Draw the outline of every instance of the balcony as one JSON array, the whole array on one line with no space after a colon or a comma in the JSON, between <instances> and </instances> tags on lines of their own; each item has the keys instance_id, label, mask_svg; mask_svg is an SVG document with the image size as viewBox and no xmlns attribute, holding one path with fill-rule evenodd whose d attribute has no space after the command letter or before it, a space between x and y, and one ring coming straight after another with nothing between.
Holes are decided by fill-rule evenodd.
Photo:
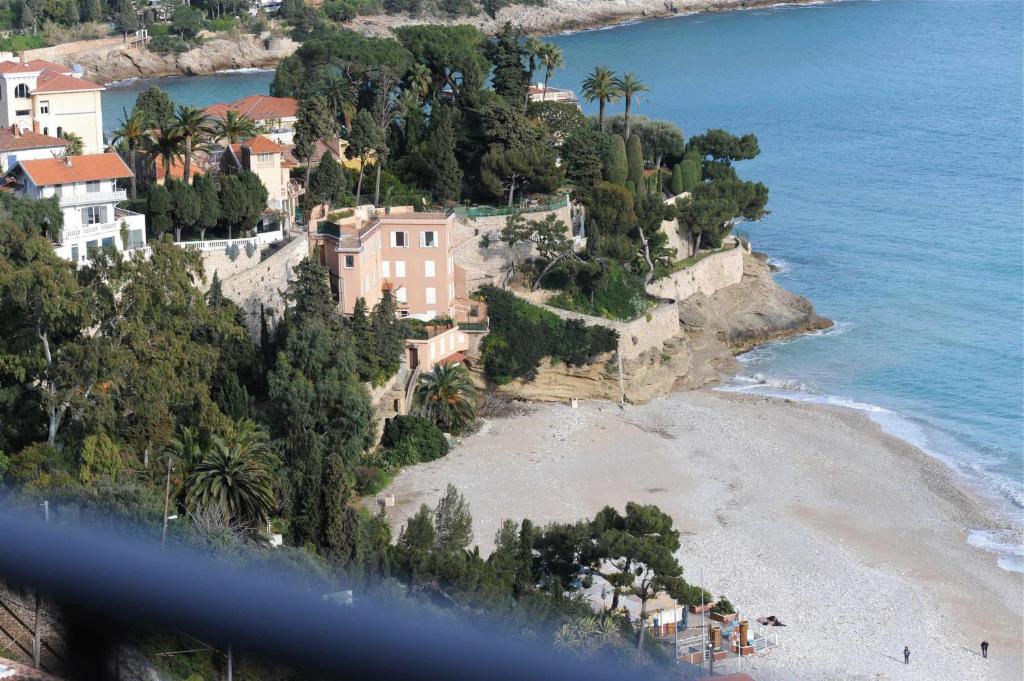
<instances>
[{"instance_id":1,"label":"balcony","mask_svg":"<svg viewBox=\"0 0 1024 681\"><path fill-rule=\"evenodd\" d=\"M68 195L63 195L59 197L59 203L60 207L69 207L90 204L103 204L120 202L126 200L127 194L126 190L115 190L115 191L87 193Z\"/></svg>"},{"instance_id":2,"label":"balcony","mask_svg":"<svg viewBox=\"0 0 1024 681\"><path fill-rule=\"evenodd\" d=\"M107 223L84 225L76 227L66 227L61 230L61 239L62 243L66 243L71 240L102 235L107 236L120 234L120 223L116 222Z\"/></svg>"}]
</instances>

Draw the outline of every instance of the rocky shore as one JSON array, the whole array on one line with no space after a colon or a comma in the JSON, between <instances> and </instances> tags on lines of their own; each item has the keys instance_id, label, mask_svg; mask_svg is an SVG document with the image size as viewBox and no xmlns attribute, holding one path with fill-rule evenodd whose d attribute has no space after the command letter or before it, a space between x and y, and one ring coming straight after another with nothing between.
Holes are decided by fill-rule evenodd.
<instances>
[{"instance_id":1,"label":"rocky shore","mask_svg":"<svg viewBox=\"0 0 1024 681\"><path fill-rule=\"evenodd\" d=\"M110 46L108 41L84 41L67 50L68 45L31 51L30 58L47 59L67 64L77 63L84 67L87 78L103 84L135 78L212 74L220 71L251 68L271 68L298 48L298 43L283 37L275 37L268 33L258 36L246 34L221 33L208 35L200 47L178 54L159 54L140 47ZM399 26L421 24L472 24L487 32L495 32L507 21L532 34L546 34L614 25L638 19L676 16L695 13L737 10L784 4L807 4L821 0L600 0L547 0L544 6L516 5L502 9L494 20L484 14L453 19L435 16L378 15L358 17L346 27L368 35L385 36Z\"/></svg>"},{"instance_id":2,"label":"rocky shore","mask_svg":"<svg viewBox=\"0 0 1024 681\"><path fill-rule=\"evenodd\" d=\"M833 322L817 314L809 301L778 286L763 254L753 253L743 255L743 276L740 283L721 289L712 296L696 293L679 303L680 333L666 343L660 352L647 352L636 360L623 362L623 386L626 402L641 404L677 390L691 390L712 384L739 369L735 356L765 342L830 328ZM570 398L620 400L620 388L617 367L603 361L581 367L568 367L562 364L543 364L534 381L515 381L497 390L507 396L537 401L564 401Z\"/></svg>"}]
</instances>

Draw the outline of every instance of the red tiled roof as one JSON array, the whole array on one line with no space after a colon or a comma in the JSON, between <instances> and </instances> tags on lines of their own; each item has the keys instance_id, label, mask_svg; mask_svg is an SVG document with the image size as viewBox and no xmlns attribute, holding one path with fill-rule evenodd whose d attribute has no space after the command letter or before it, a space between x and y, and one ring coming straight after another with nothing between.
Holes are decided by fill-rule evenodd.
<instances>
[{"instance_id":1,"label":"red tiled roof","mask_svg":"<svg viewBox=\"0 0 1024 681\"><path fill-rule=\"evenodd\" d=\"M35 68L13 61L4 61L0 63L0 73L31 73L40 71L42 69Z\"/></svg>"},{"instance_id":2,"label":"red tiled roof","mask_svg":"<svg viewBox=\"0 0 1024 681\"><path fill-rule=\"evenodd\" d=\"M66 140L42 134L27 130L15 132L9 127L0 128L0 152L57 147L63 148L69 144Z\"/></svg>"},{"instance_id":3,"label":"red tiled roof","mask_svg":"<svg viewBox=\"0 0 1024 681\"><path fill-rule=\"evenodd\" d=\"M82 79L51 71L44 71L40 76L37 82L37 86L32 93L42 93L76 91L105 90L104 86Z\"/></svg>"},{"instance_id":4,"label":"red tiled roof","mask_svg":"<svg viewBox=\"0 0 1024 681\"><path fill-rule=\"evenodd\" d=\"M172 160L171 171L171 178L180 180L184 178L184 161L180 158L176 158ZM160 184L165 180L165 173L162 158L156 157L154 164L154 171L156 179ZM193 157L190 170L192 176L205 175L205 170L200 163L200 159Z\"/></svg>"},{"instance_id":5,"label":"red tiled roof","mask_svg":"<svg viewBox=\"0 0 1024 681\"><path fill-rule=\"evenodd\" d=\"M46 71L51 71L57 73L65 74L69 75L73 73L72 69L66 66L45 60L37 59L25 62L25 64L35 70Z\"/></svg>"},{"instance_id":6,"label":"red tiled roof","mask_svg":"<svg viewBox=\"0 0 1024 681\"><path fill-rule=\"evenodd\" d=\"M223 117L227 111L234 111L253 120L274 120L297 117L298 100L291 98L283 98L264 95L251 95L227 104L221 103L210 105L205 110L205 114L216 117Z\"/></svg>"},{"instance_id":7,"label":"red tiled roof","mask_svg":"<svg viewBox=\"0 0 1024 681\"><path fill-rule=\"evenodd\" d=\"M117 153L104 153L60 158L20 161L19 165L37 186L42 186L109 179L129 178L132 172ZM70 166L64 162L70 160Z\"/></svg>"},{"instance_id":8,"label":"red tiled roof","mask_svg":"<svg viewBox=\"0 0 1024 681\"><path fill-rule=\"evenodd\" d=\"M253 153L261 154L270 153L284 153L286 148L262 135L258 135L240 144L241 146L247 148Z\"/></svg>"},{"instance_id":9,"label":"red tiled roof","mask_svg":"<svg viewBox=\"0 0 1024 681\"><path fill-rule=\"evenodd\" d=\"M452 354L440 360L439 360L438 364L444 365L464 363L468 357L464 353L460 352L456 352Z\"/></svg>"}]
</instances>

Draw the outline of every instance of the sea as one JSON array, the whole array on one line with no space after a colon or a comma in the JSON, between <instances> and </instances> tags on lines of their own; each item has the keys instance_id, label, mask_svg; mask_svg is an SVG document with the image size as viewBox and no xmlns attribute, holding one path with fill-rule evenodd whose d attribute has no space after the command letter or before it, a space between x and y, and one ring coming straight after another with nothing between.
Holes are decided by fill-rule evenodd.
<instances>
[{"instance_id":1,"label":"sea","mask_svg":"<svg viewBox=\"0 0 1024 681\"><path fill-rule=\"evenodd\" d=\"M865 412L885 429L945 461L1012 522L1024 521L1024 59L1024 4L1017 0L851 0L673 17L548 37L562 48L566 66L554 73L550 85L574 89L595 65L637 74L650 88L634 109L640 115L677 122L688 136L715 127L759 136L761 156L737 165L740 175L769 185L769 217L743 226L757 250L769 254L779 284L808 298L837 325L831 330L761 347L741 357L743 372L721 389L845 406ZM201 105L269 91L270 71L158 80L176 101ZM1013 534L978 530L968 540L995 553L1003 569L1024 571L1024 548ZM105 126L111 130L147 80L111 86L104 98Z\"/></svg>"}]
</instances>

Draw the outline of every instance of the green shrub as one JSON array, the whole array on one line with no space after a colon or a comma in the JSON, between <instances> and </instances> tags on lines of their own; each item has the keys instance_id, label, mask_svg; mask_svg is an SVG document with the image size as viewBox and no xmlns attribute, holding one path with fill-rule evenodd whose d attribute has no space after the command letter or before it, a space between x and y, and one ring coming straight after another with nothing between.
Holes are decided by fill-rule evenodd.
<instances>
[{"instance_id":1,"label":"green shrub","mask_svg":"<svg viewBox=\"0 0 1024 681\"><path fill-rule=\"evenodd\" d=\"M237 24L237 20L233 17L220 17L222 18L209 19L204 22L206 30L213 32L225 32L234 29Z\"/></svg>"},{"instance_id":2,"label":"green shrub","mask_svg":"<svg viewBox=\"0 0 1024 681\"><path fill-rule=\"evenodd\" d=\"M721 596L714 606L712 611L721 615L735 614L735 610L732 604L725 596Z\"/></svg>"},{"instance_id":3,"label":"green shrub","mask_svg":"<svg viewBox=\"0 0 1024 681\"><path fill-rule=\"evenodd\" d=\"M574 283L548 301L551 306L599 317L622 320L631 320L645 313L650 308L650 300L643 288L643 279L617 263L613 262L608 264L606 272L593 291L584 291Z\"/></svg>"},{"instance_id":4,"label":"green shrub","mask_svg":"<svg viewBox=\"0 0 1024 681\"><path fill-rule=\"evenodd\" d=\"M564 321L551 312L517 298L509 292L492 286L484 286L479 292L488 304L491 332L484 340L481 348L486 378L497 385L505 384L517 377L532 380L542 359L547 356L575 367L587 363L593 356L615 350L618 344L618 332L603 326L587 326L578 321Z\"/></svg>"},{"instance_id":5,"label":"green shrub","mask_svg":"<svg viewBox=\"0 0 1024 681\"><path fill-rule=\"evenodd\" d=\"M177 36L168 35L153 37L148 44L148 49L154 52L163 54L172 53L182 53L187 51L191 48L188 42Z\"/></svg>"},{"instance_id":6,"label":"green shrub","mask_svg":"<svg viewBox=\"0 0 1024 681\"><path fill-rule=\"evenodd\" d=\"M40 34L34 35L17 35L6 38L0 38L0 51L11 52L19 52L23 50L37 49L47 46L47 42L44 36Z\"/></svg>"},{"instance_id":7,"label":"green shrub","mask_svg":"<svg viewBox=\"0 0 1024 681\"><path fill-rule=\"evenodd\" d=\"M448 443L443 434L434 423L427 419L417 416L396 416L388 421L385 427L382 443L386 450L385 457L388 464L394 466L402 466L431 461L446 455L449 449Z\"/></svg>"},{"instance_id":8,"label":"green shrub","mask_svg":"<svg viewBox=\"0 0 1024 681\"><path fill-rule=\"evenodd\" d=\"M387 487L391 480L391 478L386 471L374 466L355 466L353 470L353 474L355 478L355 485L357 493L363 496L375 495Z\"/></svg>"}]
</instances>

